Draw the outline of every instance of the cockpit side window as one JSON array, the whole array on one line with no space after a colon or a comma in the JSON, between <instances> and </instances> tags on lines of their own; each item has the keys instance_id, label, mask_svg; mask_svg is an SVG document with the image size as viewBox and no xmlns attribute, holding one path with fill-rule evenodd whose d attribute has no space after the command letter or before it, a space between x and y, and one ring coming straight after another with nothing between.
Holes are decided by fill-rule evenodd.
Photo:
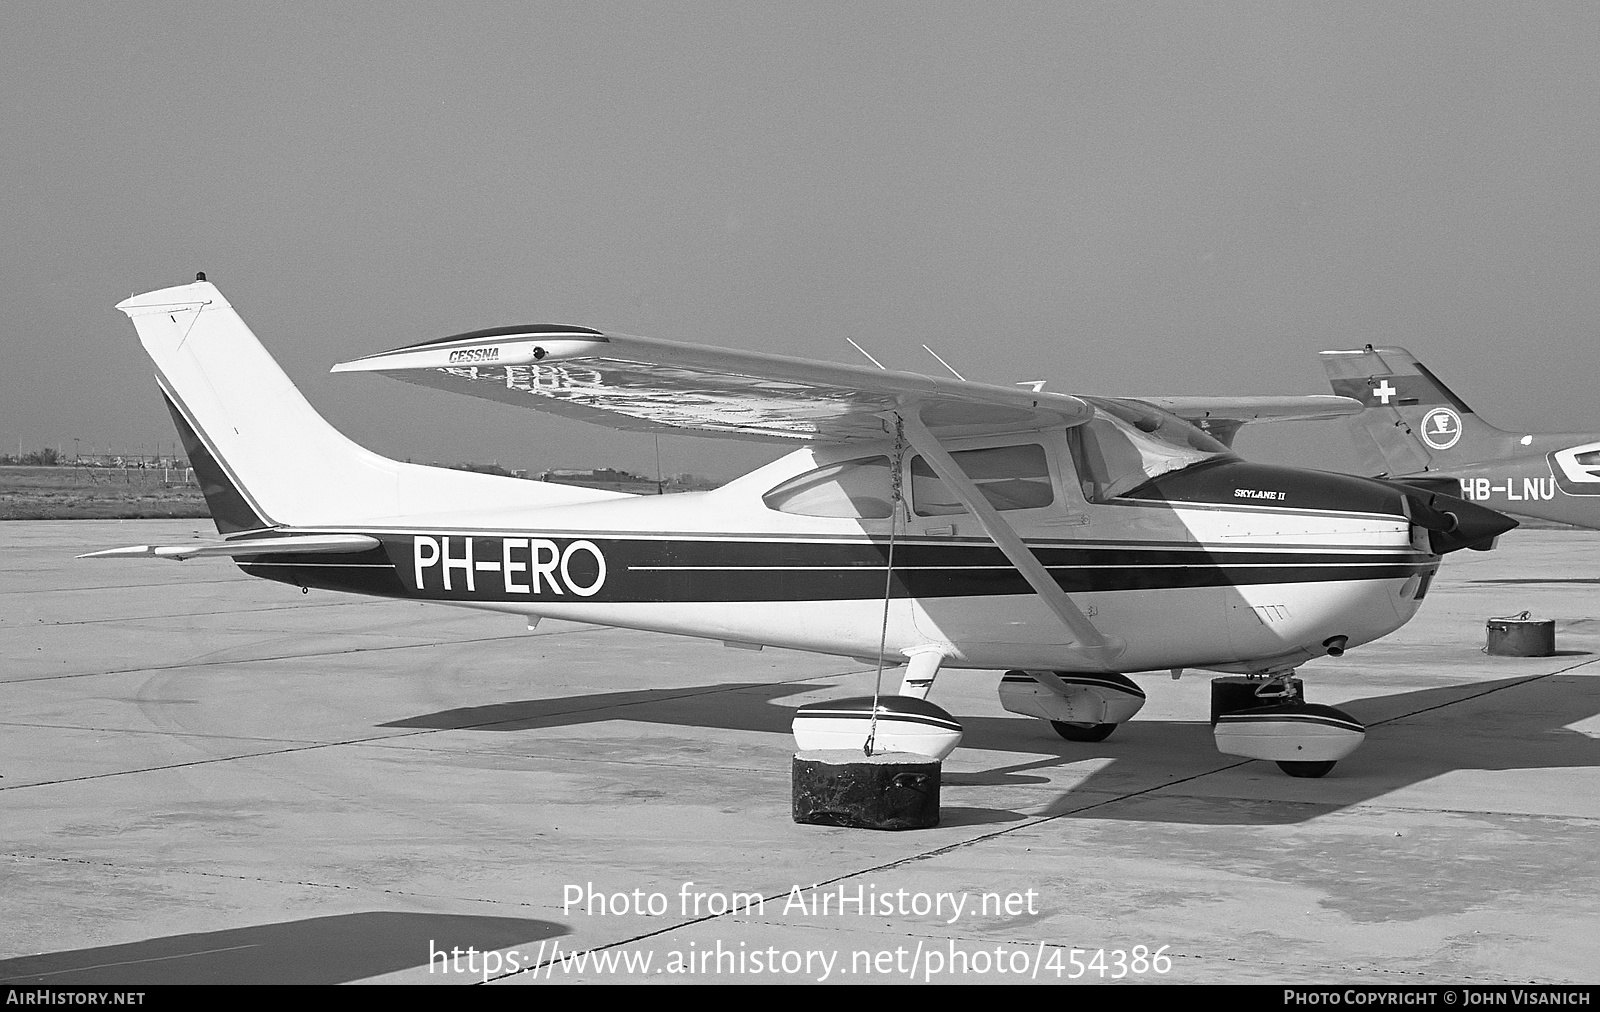
<instances>
[{"instance_id":1,"label":"cockpit side window","mask_svg":"<svg viewBox=\"0 0 1600 1012\"><path fill-rule=\"evenodd\" d=\"M1068 442L1086 501L1105 503L1132 490L1155 477L1209 460L1232 457L1226 447L1201 431L1174 418L1167 420L1158 416L1128 420L1097 405L1094 419L1068 430Z\"/></svg>"},{"instance_id":2,"label":"cockpit side window","mask_svg":"<svg viewBox=\"0 0 1600 1012\"><path fill-rule=\"evenodd\" d=\"M886 455L846 461L818 468L781 483L763 496L763 502L770 509L784 513L827 518L888 519L893 514L890 463Z\"/></svg>"},{"instance_id":3,"label":"cockpit side window","mask_svg":"<svg viewBox=\"0 0 1600 1012\"><path fill-rule=\"evenodd\" d=\"M951 456L996 510L1003 511L1049 507L1055 500L1045 450L1036 443L953 452ZM924 517L967 513L966 508L922 456L913 458L911 469L911 490L915 513Z\"/></svg>"}]
</instances>

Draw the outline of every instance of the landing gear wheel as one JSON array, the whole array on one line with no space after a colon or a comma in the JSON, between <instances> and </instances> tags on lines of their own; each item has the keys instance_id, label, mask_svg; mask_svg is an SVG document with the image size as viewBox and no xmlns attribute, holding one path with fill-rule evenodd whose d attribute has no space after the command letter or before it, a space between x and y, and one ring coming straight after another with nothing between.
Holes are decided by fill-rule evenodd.
<instances>
[{"instance_id":1,"label":"landing gear wheel","mask_svg":"<svg viewBox=\"0 0 1600 1012\"><path fill-rule=\"evenodd\" d=\"M1277 764L1283 772L1292 777L1303 778L1319 778L1324 776L1334 768L1336 761L1278 761Z\"/></svg>"},{"instance_id":2,"label":"landing gear wheel","mask_svg":"<svg viewBox=\"0 0 1600 1012\"><path fill-rule=\"evenodd\" d=\"M1051 725L1062 738L1076 742L1099 742L1107 738L1117 727L1117 723L1105 723L1097 724L1056 721L1050 721Z\"/></svg>"}]
</instances>

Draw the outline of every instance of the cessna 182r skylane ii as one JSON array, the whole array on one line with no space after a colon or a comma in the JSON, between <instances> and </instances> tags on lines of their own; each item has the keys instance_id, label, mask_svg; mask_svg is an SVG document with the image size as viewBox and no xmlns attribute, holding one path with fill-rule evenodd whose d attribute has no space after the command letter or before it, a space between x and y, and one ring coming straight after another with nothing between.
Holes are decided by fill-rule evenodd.
<instances>
[{"instance_id":1,"label":"cessna 182r skylane ii","mask_svg":"<svg viewBox=\"0 0 1600 1012\"><path fill-rule=\"evenodd\" d=\"M794 724L801 748L877 745L944 757L959 739L960 724L925 698L941 668L1002 669L1001 700L1008 710L1048 720L1068 740L1098 741L1143 705L1144 692L1124 673L1199 668L1234 674L1215 693L1217 744L1227 753L1277 761L1291 775L1321 776L1362 741L1364 728L1341 710L1305 702L1296 666L1391 633L1414 615L1445 552L1486 546L1516 523L1482 506L1384 481L1244 462L1227 445L1246 420L1349 414L1360 407L1342 398L1108 398L1075 396L545 325L502 327L430 341L336 365L334 372L368 371L616 427L771 440L800 448L714 491L642 497L396 462L355 445L317 415L215 287L201 281L133 297L122 303L150 357L223 539L95 552L93 556L232 557L246 573L298 586L425 600L513 613L842 655L906 668L899 695L802 706Z\"/></svg>"},{"instance_id":2,"label":"cessna 182r skylane ii","mask_svg":"<svg viewBox=\"0 0 1600 1012\"><path fill-rule=\"evenodd\" d=\"M1370 472L1416 487L1487 504L1502 512L1600 529L1600 434L1569 433L1517 434L1488 425L1404 348L1367 346L1353 351L1323 351L1320 356L1335 393L1361 402L1366 409L1348 422L1361 461Z\"/></svg>"}]
</instances>

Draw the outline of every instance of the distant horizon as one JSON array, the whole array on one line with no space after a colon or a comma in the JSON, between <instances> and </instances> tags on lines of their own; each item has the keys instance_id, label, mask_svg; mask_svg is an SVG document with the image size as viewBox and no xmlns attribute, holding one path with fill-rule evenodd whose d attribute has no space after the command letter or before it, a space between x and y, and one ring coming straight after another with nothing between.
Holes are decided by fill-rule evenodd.
<instances>
[{"instance_id":1,"label":"distant horizon","mask_svg":"<svg viewBox=\"0 0 1600 1012\"><path fill-rule=\"evenodd\" d=\"M576 474L610 472L648 482L700 479L725 483L740 475L720 476L704 472L682 471L658 474L642 472L600 463L582 464L558 464L529 468L510 468L496 460L458 460L454 461L405 459L405 462L455 469L472 469L478 467L499 467L528 476L565 472ZM182 452L146 453L110 451L93 452L86 448L76 452L69 448L64 454L57 447L42 446L0 455L0 466L77 466L85 459L162 460L174 460L174 466L190 467L186 454ZM60 458L50 463L28 463L15 459L45 452L55 449Z\"/></svg>"}]
</instances>

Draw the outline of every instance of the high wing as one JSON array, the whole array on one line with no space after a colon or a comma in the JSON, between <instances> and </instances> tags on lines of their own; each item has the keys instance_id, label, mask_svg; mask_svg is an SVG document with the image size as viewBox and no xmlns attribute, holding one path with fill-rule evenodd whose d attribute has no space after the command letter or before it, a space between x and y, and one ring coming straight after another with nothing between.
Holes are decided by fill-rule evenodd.
<instances>
[{"instance_id":1,"label":"high wing","mask_svg":"<svg viewBox=\"0 0 1600 1012\"><path fill-rule=\"evenodd\" d=\"M476 331L360 358L334 366L332 372L376 371L406 381L536 409L625 430L666 430L779 442L849 442L893 435L884 415L914 407L925 425L945 436L1072 426L1090 420L1093 408L1079 397L1010 387L599 332L577 327L536 325Z\"/></svg>"},{"instance_id":2,"label":"high wing","mask_svg":"<svg viewBox=\"0 0 1600 1012\"><path fill-rule=\"evenodd\" d=\"M1090 657L1111 664L1125 644L1101 633L1060 587L1003 517L993 510L948 454L944 441L965 435L1070 427L1090 421L1094 410L1090 400L1018 386L1008 387L622 335L610 335L578 327L535 325L475 331L336 364L334 372L375 371L411 382L533 408L627 430L676 430L770 441L842 442L885 439L898 431L919 451ZM1127 407L1179 416L1228 443L1241 425L1255 420L1328 417L1359 412L1361 404L1344 397L1320 395L1303 397L1179 397L1114 399Z\"/></svg>"},{"instance_id":3,"label":"high wing","mask_svg":"<svg viewBox=\"0 0 1600 1012\"><path fill-rule=\"evenodd\" d=\"M1171 413L1195 425L1229 447L1239 429L1249 422L1329 419L1359 414L1364 408L1360 401L1349 397L1332 395L1296 395L1292 396L1193 396L1118 398L1122 402L1139 402Z\"/></svg>"},{"instance_id":4,"label":"high wing","mask_svg":"<svg viewBox=\"0 0 1600 1012\"><path fill-rule=\"evenodd\" d=\"M971 434L1026 431L1082 425L1093 417L1094 407L1074 396L757 353L543 325L478 331L335 365L335 372L375 371L408 381L535 408L627 430L675 430L769 441L839 443L902 436L923 455L1090 658L1107 665L1124 647L1123 641L1102 635L949 457L939 440Z\"/></svg>"}]
</instances>

